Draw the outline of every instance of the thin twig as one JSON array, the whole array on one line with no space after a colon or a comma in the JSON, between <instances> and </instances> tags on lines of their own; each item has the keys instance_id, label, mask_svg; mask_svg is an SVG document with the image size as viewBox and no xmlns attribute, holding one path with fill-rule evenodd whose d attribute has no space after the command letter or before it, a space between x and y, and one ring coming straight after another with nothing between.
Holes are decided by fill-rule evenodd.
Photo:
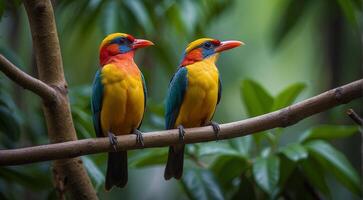
<instances>
[{"instance_id":1,"label":"thin twig","mask_svg":"<svg viewBox=\"0 0 363 200\"><path fill-rule=\"evenodd\" d=\"M220 125L221 129L219 135L220 140L244 136L263 131L279 127L285 127L290 126L305 118L324 111L342 104L348 103L350 101L362 97L363 79L359 80L321 94L290 106L270 113L255 117L235 122ZM113 149L109 142L108 138L95 138L93 139L87 139L51 144L37 146L10 150L0 150L0 165L17 165L36 162L69 158L85 155L113 151ZM144 139L144 146L140 146L136 141L136 136L132 134L129 135L117 136L118 144L118 150L126 150L157 147L164 147L179 143L179 134L177 130L165 130L145 133L143 137ZM215 141L215 135L212 127L205 127L186 129L184 140L185 144L211 141Z\"/></svg>"},{"instance_id":2,"label":"thin twig","mask_svg":"<svg viewBox=\"0 0 363 200\"><path fill-rule=\"evenodd\" d=\"M361 139L361 162L363 162L363 129L362 125L363 123L363 119L352 109L348 109L346 112L349 117L357 124L361 126L360 130L359 128ZM361 164L361 175L363 175L363 164ZM363 187L363 182L362 185Z\"/></svg>"},{"instance_id":3,"label":"thin twig","mask_svg":"<svg viewBox=\"0 0 363 200\"><path fill-rule=\"evenodd\" d=\"M346 112L347 115L357 124L361 126L363 125L363 119L352 109L348 109Z\"/></svg>"},{"instance_id":4,"label":"thin twig","mask_svg":"<svg viewBox=\"0 0 363 200\"><path fill-rule=\"evenodd\" d=\"M206 163L205 163L198 159L195 155L190 153L186 153L187 157L188 155L190 159L198 166L202 168L207 168L207 167Z\"/></svg>"}]
</instances>

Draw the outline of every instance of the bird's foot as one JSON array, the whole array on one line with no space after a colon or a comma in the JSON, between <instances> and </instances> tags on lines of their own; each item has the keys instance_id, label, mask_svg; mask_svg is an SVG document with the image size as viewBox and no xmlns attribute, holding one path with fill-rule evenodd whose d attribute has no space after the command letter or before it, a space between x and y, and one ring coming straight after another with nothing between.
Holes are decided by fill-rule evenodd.
<instances>
[{"instance_id":1,"label":"bird's foot","mask_svg":"<svg viewBox=\"0 0 363 200\"><path fill-rule=\"evenodd\" d=\"M206 124L212 126L216 139L217 142L219 140L220 126L217 122L211 121Z\"/></svg>"},{"instance_id":2,"label":"bird's foot","mask_svg":"<svg viewBox=\"0 0 363 200\"><path fill-rule=\"evenodd\" d=\"M181 144L184 140L185 133L185 129L184 129L183 125L180 125L177 127L179 131L179 141Z\"/></svg>"},{"instance_id":3,"label":"bird's foot","mask_svg":"<svg viewBox=\"0 0 363 200\"><path fill-rule=\"evenodd\" d=\"M108 131L108 135L110 143L113 148L116 153L117 151L117 145L118 143L117 138L113 133L109 132Z\"/></svg>"},{"instance_id":4,"label":"bird's foot","mask_svg":"<svg viewBox=\"0 0 363 200\"><path fill-rule=\"evenodd\" d=\"M136 129L135 128L133 132L136 136L136 143L142 146L144 146L144 143L142 133L140 130Z\"/></svg>"}]
</instances>

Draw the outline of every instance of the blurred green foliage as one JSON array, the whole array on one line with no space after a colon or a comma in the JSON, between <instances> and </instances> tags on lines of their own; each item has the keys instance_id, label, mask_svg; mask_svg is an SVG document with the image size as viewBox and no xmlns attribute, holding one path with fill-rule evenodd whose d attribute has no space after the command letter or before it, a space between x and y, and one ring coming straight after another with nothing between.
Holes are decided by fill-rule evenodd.
<instances>
[{"instance_id":1,"label":"blurred green foliage","mask_svg":"<svg viewBox=\"0 0 363 200\"><path fill-rule=\"evenodd\" d=\"M91 81L98 65L98 45L105 35L114 32L127 32L137 37L151 39L157 46L138 52L136 60L145 76L149 92L148 108L142 127L143 131L164 129L164 107L163 102L168 82L175 70L185 45L196 38L208 36L223 39L240 39L246 42L245 50L237 50L222 56L219 63L223 84L223 96L215 117L221 123L259 115L285 107L296 101L342 83L348 82L360 77L359 72L361 64L360 36L362 28L362 2L358 0L311 1L277 0L270 1L200 0L163 0L159 1L145 0L90 0L62 0L53 2L66 75L70 88L69 93L75 127L79 138L95 137L90 112ZM117 199L121 196L126 199L142 198L147 199L277 199L314 199L318 196L328 199L359 199L362 193L360 186L361 178L356 171L358 152L351 143L358 137L357 126L339 125L348 123L341 117L345 107L341 107L320 118L309 119L291 128L266 131L249 136L224 141L187 145L184 176L180 182L161 180L167 155L167 148L147 149L129 152L130 179L127 188L106 193L103 189L106 158L105 154L82 157L83 162L101 199ZM0 148L4 149L48 143L44 121L39 101L29 92L25 92L12 84L1 73L0 78ZM36 69L31 48L31 39L25 12L19 0L0 0L0 52L25 71L36 76ZM50 162L12 167L0 167L0 199L53 199L57 196L52 185ZM342 147L338 141L349 141L348 145ZM267 91L261 84L269 86Z\"/></svg>"}]
</instances>

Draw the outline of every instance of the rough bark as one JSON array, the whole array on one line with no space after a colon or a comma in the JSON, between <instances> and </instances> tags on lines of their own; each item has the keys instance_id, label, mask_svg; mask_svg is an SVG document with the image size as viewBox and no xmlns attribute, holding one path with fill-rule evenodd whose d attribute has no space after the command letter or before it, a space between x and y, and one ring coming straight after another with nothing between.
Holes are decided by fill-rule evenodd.
<instances>
[{"instance_id":1,"label":"rough bark","mask_svg":"<svg viewBox=\"0 0 363 200\"><path fill-rule=\"evenodd\" d=\"M235 122L220 125L221 129L219 137L220 140L244 136L263 131L279 127L286 127L294 124L305 118L337 106L343 104L347 103L354 99L363 97L363 79L362 79L337 88L336 88L277 111L251 118ZM70 158L78 156L103 152L109 152L114 151L107 138L97 138L93 139L89 139L53 144L10 150L0 150L0 165L16 165L57 159ZM144 147L137 144L135 135L117 136L118 144L117 146L118 150L125 150L156 147L164 147L179 143L179 134L177 130L156 131L144 134ZM184 139L184 143L192 143L212 141L216 139L212 127L206 127L186 129L186 133Z\"/></svg>"},{"instance_id":2,"label":"rough bark","mask_svg":"<svg viewBox=\"0 0 363 200\"><path fill-rule=\"evenodd\" d=\"M45 99L43 102L43 109L45 116L50 143L54 143L77 140L77 138L72 119L70 109L67 93L67 84L64 77L61 54L60 49L52 5L49 0L25 0L24 2L30 25L36 62L40 80L52 88L56 91L56 97L51 100ZM82 164L81 158L73 158L71 159L57 160L53 162L53 171L55 186L63 185L63 188L57 188L58 191L69 191L70 195L73 199L97 199L97 197L90 180Z\"/></svg>"}]
</instances>

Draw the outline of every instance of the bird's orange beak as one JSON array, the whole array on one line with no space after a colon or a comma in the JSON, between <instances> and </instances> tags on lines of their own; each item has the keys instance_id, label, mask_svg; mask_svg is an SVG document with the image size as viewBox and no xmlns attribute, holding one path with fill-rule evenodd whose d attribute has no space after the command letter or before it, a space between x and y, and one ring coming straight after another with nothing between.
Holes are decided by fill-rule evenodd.
<instances>
[{"instance_id":1,"label":"bird's orange beak","mask_svg":"<svg viewBox=\"0 0 363 200\"><path fill-rule=\"evenodd\" d=\"M132 48L134 49L143 48L149 46L154 45L154 43L148 40L140 39L136 39L133 41Z\"/></svg>"},{"instance_id":2,"label":"bird's orange beak","mask_svg":"<svg viewBox=\"0 0 363 200\"><path fill-rule=\"evenodd\" d=\"M244 45L244 43L240 41L232 40L228 41L225 41L221 42L219 46L215 48L215 52L220 52L230 49L243 45Z\"/></svg>"}]
</instances>

